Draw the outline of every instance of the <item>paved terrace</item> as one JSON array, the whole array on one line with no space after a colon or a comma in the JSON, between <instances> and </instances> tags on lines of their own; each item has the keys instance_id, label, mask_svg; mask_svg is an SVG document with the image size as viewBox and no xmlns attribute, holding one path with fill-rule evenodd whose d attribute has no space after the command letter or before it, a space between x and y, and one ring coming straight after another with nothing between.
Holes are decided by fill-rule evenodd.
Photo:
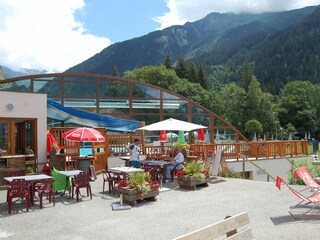
<instances>
[{"instance_id":1,"label":"paved terrace","mask_svg":"<svg viewBox=\"0 0 320 240\"><path fill-rule=\"evenodd\" d=\"M40 209L37 201L27 214L23 205L18 202L14 206L12 215L7 215L6 191L0 191L0 239L34 239L38 238L47 239L75 239L79 240L88 239L170 239L221 220L228 215L234 215L244 211L248 211L255 239L319 239L320 232L319 227L320 215L309 216L299 220L294 220L287 212L288 206L298 201L285 187L280 192L272 182L262 182L246 180L217 178L212 180L209 187L203 187L196 190L183 190L178 188L176 182L166 184L167 191L160 192L157 202L142 201L130 210L112 211L111 204L120 200L115 195L102 192L102 175L98 175L98 180L92 183L93 199L84 197L78 202L65 196L56 195L56 203L55 207L46 200L43 209Z\"/></svg>"}]
</instances>

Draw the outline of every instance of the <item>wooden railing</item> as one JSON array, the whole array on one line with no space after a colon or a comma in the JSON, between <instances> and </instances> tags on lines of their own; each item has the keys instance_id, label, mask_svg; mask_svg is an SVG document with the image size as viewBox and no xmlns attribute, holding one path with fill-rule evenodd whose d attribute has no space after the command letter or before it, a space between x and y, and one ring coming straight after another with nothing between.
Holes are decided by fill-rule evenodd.
<instances>
[{"instance_id":1,"label":"wooden railing","mask_svg":"<svg viewBox=\"0 0 320 240\"><path fill-rule=\"evenodd\" d=\"M53 127L48 129L56 140L60 148L60 153L59 155L63 158L64 162L65 168L71 168L75 167L75 163L72 161L72 157L79 156L80 152L81 144L78 142L66 141L62 136L63 133L71 129L70 127L66 128L67 127ZM105 128L94 128L97 130L104 136L106 137L106 142L92 143L91 149L92 155L95 159L93 160L93 164L96 171L100 171L107 168L108 140L108 135L106 135Z\"/></svg>"},{"instance_id":2,"label":"wooden railing","mask_svg":"<svg viewBox=\"0 0 320 240\"><path fill-rule=\"evenodd\" d=\"M108 148L109 154L123 155L128 153L128 151L127 147L129 143L133 143L135 138L136 138L142 139L142 136L137 134L108 134L108 143L109 147Z\"/></svg>"},{"instance_id":3,"label":"wooden railing","mask_svg":"<svg viewBox=\"0 0 320 240\"><path fill-rule=\"evenodd\" d=\"M272 158L302 156L308 155L308 142L304 140L289 140L287 141L266 141L244 142L225 143L217 144L190 144L190 149L189 154L204 159L211 153L216 151L217 149L221 149L224 159L235 159L239 160L240 156L244 156L250 160L250 158L258 159L259 158ZM154 158L161 159L162 156L172 156L173 151L172 146L163 145L159 146L145 145L144 140L144 135L140 135L135 133L125 134L104 134L106 138L106 143L93 143L92 148L93 156L95 157L94 166L97 171L107 168L107 156L112 154L119 155L123 155L128 153L127 146L134 141L134 138L140 138L142 143L141 149L143 153ZM55 137L61 149L64 149L63 154L66 157L70 157L79 155L80 143L72 143L72 145L67 145L67 143L62 137L62 133L71 128L50 128L51 132ZM102 133L106 129L98 128ZM99 152L100 148L104 148L104 151Z\"/></svg>"},{"instance_id":4,"label":"wooden railing","mask_svg":"<svg viewBox=\"0 0 320 240\"><path fill-rule=\"evenodd\" d=\"M263 158L271 158L286 157L303 156L308 155L308 142L304 140L290 140L286 141L266 141L252 142L229 144L217 144L214 149L221 148L226 159L235 159L233 158L239 159L239 156L242 155L246 156L248 158L256 158L254 159Z\"/></svg>"},{"instance_id":5,"label":"wooden railing","mask_svg":"<svg viewBox=\"0 0 320 240\"><path fill-rule=\"evenodd\" d=\"M286 141L270 141L248 142L229 143L217 144L190 144L190 154L199 156L199 158L205 158L209 152L215 151L221 148L224 159L235 159L239 160L240 155L246 156L248 158L256 158L254 159L263 158L274 158L285 157L304 156L308 155L308 142L304 140L290 140ZM153 146L148 146L144 147L144 154L152 154L161 155L165 154L169 151L169 147Z\"/></svg>"}]
</instances>

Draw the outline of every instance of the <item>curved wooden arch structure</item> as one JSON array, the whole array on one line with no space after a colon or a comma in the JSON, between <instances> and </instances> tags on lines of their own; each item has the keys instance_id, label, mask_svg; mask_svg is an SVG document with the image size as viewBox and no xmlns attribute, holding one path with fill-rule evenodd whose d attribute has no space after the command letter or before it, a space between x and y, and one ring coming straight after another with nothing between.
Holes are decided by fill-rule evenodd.
<instances>
[{"instance_id":1,"label":"curved wooden arch structure","mask_svg":"<svg viewBox=\"0 0 320 240\"><path fill-rule=\"evenodd\" d=\"M173 117L174 118L207 126L210 134L210 139L212 143L215 141L215 135L219 132L229 136L229 140L237 141L241 140L248 141L246 137L242 134L232 125L216 114L212 111L185 97L165 89L149 84L130 79L107 75L84 73L53 73L51 74L44 74L25 76L1 80L0 85L0 91L9 91L42 93L46 93L48 97L61 103L67 106L78 108L98 114L143 121L147 124Z\"/></svg>"}]
</instances>

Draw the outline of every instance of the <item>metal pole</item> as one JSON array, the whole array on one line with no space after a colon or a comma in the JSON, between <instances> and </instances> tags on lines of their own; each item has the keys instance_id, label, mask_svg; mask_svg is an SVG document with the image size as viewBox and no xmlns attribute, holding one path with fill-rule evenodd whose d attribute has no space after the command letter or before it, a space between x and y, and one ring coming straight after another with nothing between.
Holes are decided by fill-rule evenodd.
<instances>
[{"instance_id":1,"label":"metal pole","mask_svg":"<svg viewBox=\"0 0 320 240\"><path fill-rule=\"evenodd\" d=\"M243 167L242 175L244 180L245 176L245 159L243 158L242 169Z\"/></svg>"}]
</instances>

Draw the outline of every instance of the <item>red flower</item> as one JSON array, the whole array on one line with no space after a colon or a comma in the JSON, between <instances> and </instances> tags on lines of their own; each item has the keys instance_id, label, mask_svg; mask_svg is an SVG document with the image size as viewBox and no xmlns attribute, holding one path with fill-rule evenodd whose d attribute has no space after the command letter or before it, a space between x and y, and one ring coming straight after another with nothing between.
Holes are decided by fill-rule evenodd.
<instances>
[{"instance_id":1,"label":"red flower","mask_svg":"<svg viewBox=\"0 0 320 240\"><path fill-rule=\"evenodd\" d=\"M151 191L155 191L159 189L159 182L157 181L151 181L150 183L150 187Z\"/></svg>"},{"instance_id":2,"label":"red flower","mask_svg":"<svg viewBox=\"0 0 320 240\"><path fill-rule=\"evenodd\" d=\"M122 187L126 187L128 184L128 179L124 179L126 180L121 180L118 182L117 183L118 188Z\"/></svg>"},{"instance_id":3,"label":"red flower","mask_svg":"<svg viewBox=\"0 0 320 240\"><path fill-rule=\"evenodd\" d=\"M175 174L177 176L183 176L184 175L184 171L181 169L182 170L177 170Z\"/></svg>"},{"instance_id":4,"label":"red flower","mask_svg":"<svg viewBox=\"0 0 320 240\"><path fill-rule=\"evenodd\" d=\"M209 173L208 170L203 169L201 172L202 173L207 177L209 177Z\"/></svg>"}]
</instances>

